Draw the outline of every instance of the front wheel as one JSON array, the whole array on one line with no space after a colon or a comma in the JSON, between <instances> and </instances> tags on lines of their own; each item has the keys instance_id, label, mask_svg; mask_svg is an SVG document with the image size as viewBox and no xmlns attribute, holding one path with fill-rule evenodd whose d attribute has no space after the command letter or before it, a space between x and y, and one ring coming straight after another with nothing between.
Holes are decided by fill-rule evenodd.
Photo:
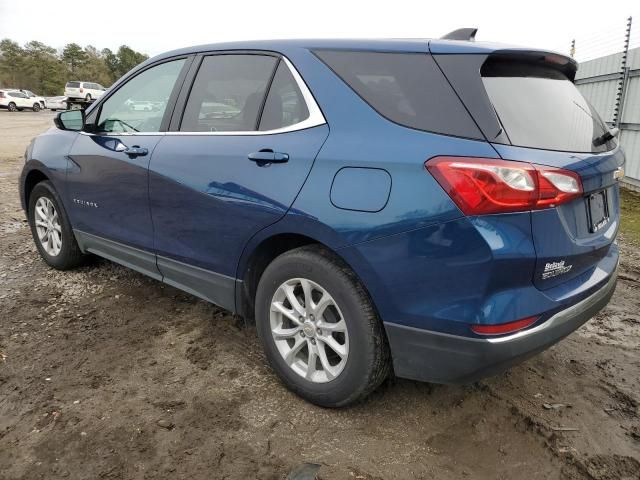
<instances>
[{"instance_id":1,"label":"front wheel","mask_svg":"<svg viewBox=\"0 0 640 480\"><path fill-rule=\"evenodd\" d=\"M28 219L36 246L41 256L49 266L61 270L70 269L80 264L84 257L78 246L69 221L60 199L51 183L46 180L37 184L32 191L29 197Z\"/></svg>"},{"instance_id":2,"label":"front wheel","mask_svg":"<svg viewBox=\"0 0 640 480\"><path fill-rule=\"evenodd\" d=\"M352 271L338 258L326 249L315 246L307 246L290 251L278 257L268 266L259 282L256 298L256 317L258 332L270 365L289 389L311 402L324 407L341 407L361 400L373 391L388 375L390 370L389 351L382 325L366 292Z\"/></svg>"},{"instance_id":3,"label":"front wheel","mask_svg":"<svg viewBox=\"0 0 640 480\"><path fill-rule=\"evenodd\" d=\"M32 108L34 112L39 112L41 109L41 107L39 103L35 103Z\"/></svg>"}]
</instances>

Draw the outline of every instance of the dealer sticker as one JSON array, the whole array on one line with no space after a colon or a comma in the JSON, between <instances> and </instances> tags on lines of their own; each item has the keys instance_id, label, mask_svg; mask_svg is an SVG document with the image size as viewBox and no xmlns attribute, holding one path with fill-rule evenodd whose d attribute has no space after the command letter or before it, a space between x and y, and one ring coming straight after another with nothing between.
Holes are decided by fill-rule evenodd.
<instances>
[{"instance_id":1,"label":"dealer sticker","mask_svg":"<svg viewBox=\"0 0 640 480\"><path fill-rule=\"evenodd\" d=\"M568 273L572 269L572 265L566 265L564 260L557 262L550 262L546 263L544 270L542 274L542 279L544 280Z\"/></svg>"}]
</instances>

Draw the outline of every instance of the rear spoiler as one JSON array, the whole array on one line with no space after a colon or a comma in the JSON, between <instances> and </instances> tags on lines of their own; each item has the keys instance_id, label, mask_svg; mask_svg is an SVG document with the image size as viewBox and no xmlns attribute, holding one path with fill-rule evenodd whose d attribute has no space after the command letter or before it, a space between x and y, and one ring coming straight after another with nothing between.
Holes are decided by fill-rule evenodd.
<instances>
[{"instance_id":1,"label":"rear spoiler","mask_svg":"<svg viewBox=\"0 0 640 480\"><path fill-rule=\"evenodd\" d=\"M497 50L491 53L487 56L487 60L496 63L512 63L516 62L542 66L556 70L565 75L569 80L573 82L578 68L578 64L573 58L553 52L545 51L504 49L506 50Z\"/></svg>"}]
</instances>

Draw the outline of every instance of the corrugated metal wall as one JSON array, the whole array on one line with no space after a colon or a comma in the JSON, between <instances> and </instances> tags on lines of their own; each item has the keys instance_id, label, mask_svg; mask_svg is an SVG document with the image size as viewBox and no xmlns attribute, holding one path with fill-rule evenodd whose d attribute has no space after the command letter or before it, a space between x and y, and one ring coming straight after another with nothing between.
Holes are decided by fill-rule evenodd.
<instances>
[{"instance_id":1,"label":"corrugated metal wall","mask_svg":"<svg viewBox=\"0 0 640 480\"><path fill-rule=\"evenodd\" d=\"M625 152L627 160L624 182L636 189L640 189L640 48L629 50L627 65L629 71L620 126L620 143ZM622 53L618 53L580 63L576 78L576 84L579 89L599 113L604 120L611 123L613 119L622 58Z\"/></svg>"}]
</instances>

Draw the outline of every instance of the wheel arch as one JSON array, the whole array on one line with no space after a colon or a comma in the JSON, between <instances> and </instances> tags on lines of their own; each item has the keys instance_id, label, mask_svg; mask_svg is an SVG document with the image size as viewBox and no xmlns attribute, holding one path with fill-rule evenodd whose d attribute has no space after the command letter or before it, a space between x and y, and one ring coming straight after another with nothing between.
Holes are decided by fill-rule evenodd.
<instances>
[{"instance_id":1,"label":"wheel arch","mask_svg":"<svg viewBox=\"0 0 640 480\"><path fill-rule=\"evenodd\" d=\"M309 235L293 228L292 231L279 231L268 234L261 235L259 239L255 237L245 249L239 263L236 277L239 281L236 288L236 313L248 321L254 321L255 298L259 281L267 266L278 256L296 248L309 245L316 245L325 249L352 271L358 281L367 294L380 319L379 310L375 302L374 290L377 290L377 280L367 260L363 258L351 248L345 248L334 242L335 238L324 235Z\"/></svg>"},{"instance_id":2,"label":"wheel arch","mask_svg":"<svg viewBox=\"0 0 640 480\"><path fill-rule=\"evenodd\" d=\"M236 310L239 315L250 321L254 320L254 302L259 281L266 267L278 256L293 249L308 245L318 245L327 248L322 242L303 234L290 232L279 232L261 239L249 251L245 250L238 268L238 273L237 277L240 281L236 289Z\"/></svg>"},{"instance_id":3,"label":"wheel arch","mask_svg":"<svg viewBox=\"0 0 640 480\"><path fill-rule=\"evenodd\" d=\"M43 181L51 181L50 177L42 170L38 168L33 168L26 173L24 180L22 184L23 191L21 197L22 204L26 212L29 204L30 195L34 187L39 183Z\"/></svg>"}]
</instances>

